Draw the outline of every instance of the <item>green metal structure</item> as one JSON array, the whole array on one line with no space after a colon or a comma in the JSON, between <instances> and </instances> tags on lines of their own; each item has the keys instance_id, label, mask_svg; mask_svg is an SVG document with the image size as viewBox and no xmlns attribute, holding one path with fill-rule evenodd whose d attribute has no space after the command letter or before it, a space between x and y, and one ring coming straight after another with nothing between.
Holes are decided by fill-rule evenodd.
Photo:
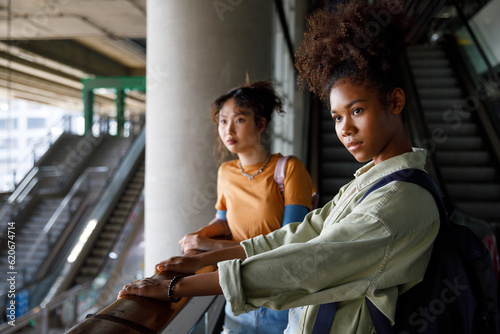
<instances>
[{"instance_id":1,"label":"green metal structure","mask_svg":"<svg viewBox=\"0 0 500 334\"><path fill-rule=\"evenodd\" d=\"M116 98L115 102L117 111L116 121L117 119L117 135L122 135L124 127L125 119L124 113L125 109L125 90L137 90L145 92L146 88L146 78L143 76L103 76L99 77L83 79L82 78L83 88L82 94L84 106L85 134L92 130L91 129L93 123L94 89L103 88L116 90Z\"/></svg>"}]
</instances>

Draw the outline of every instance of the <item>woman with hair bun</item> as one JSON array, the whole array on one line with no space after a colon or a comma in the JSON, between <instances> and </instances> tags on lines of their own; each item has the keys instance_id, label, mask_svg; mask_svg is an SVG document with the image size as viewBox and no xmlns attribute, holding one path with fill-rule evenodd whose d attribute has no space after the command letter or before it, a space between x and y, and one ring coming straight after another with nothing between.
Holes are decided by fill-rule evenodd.
<instances>
[{"instance_id":1,"label":"woman with hair bun","mask_svg":"<svg viewBox=\"0 0 500 334\"><path fill-rule=\"evenodd\" d=\"M238 245L241 241L261 235L265 235L290 223L302 221L311 208L312 184L310 177L303 163L294 156L287 160L283 195L274 179L274 174L278 160L283 157L280 153L271 154L266 141L266 132L274 114L284 114L283 103L270 82L266 81L250 82L247 77L247 84L235 88L217 98L211 106L211 119L216 126L218 133L216 144L222 160L226 160L230 155L239 158L222 163L218 170L216 216L208 225L182 238L180 242L183 252L192 254L199 251L210 251ZM227 303L224 325L224 333L244 333L265 334L282 333L288 322L288 310L278 311L263 308L238 316L233 315Z\"/></svg>"},{"instance_id":2,"label":"woman with hair bun","mask_svg":"<svg viewBox=\"0 0 500 334\"><path fill-rule=\"evenodd\" d=\"M300 80L306 80L311 90L328 103L336 134L349 152L360 162L367 162L355 174L353 180L340 189L339 193L321 209L309 213L301 223L290 224L269 234L242 241L239 246L189 257L169 259L158 266L157 270L192 272L210 263L217 263L219 270L214 273L184 277L169 287L169 281L144 280L126 285L119 295L133 294L168 300L168 292L174 297L223 293L235 314L247 312L261 306L279 310L295 308L298 317L291 317L286 333L312 333L321 304L338 302L335 317L321 333L361 334L376 333L368 309L369 301L394 323L397 297L422 280L429 261L434 240L439 228L439 215L435 201L429 192L416 184L399 181L391 182L375 190L361 202L362 198L373 185L391 173L410 168L424 170L426 151L412 147L402 121L405 98L398 63L404 49L404 34L408 22L398 1L375 1L371 4L361 0L338 3L331 11L318 11L308 18L308 29L295 57Z\"/></svg>"}]
</instances>

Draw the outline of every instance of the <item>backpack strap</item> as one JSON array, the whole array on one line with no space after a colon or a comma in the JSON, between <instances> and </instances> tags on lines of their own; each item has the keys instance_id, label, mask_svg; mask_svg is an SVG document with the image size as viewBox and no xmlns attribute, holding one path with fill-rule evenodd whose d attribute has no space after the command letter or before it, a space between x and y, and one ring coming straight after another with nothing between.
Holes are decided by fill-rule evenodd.
<instances>
[{"instance_id":1,"label":"backpack strap","mask_svg":"<svg viewBox=\"0 0 500 334\"><path fill-rule=\"evenodd\" d=\"M281 194L284 195L284 183L286 171L286 166L288 159L289 159L294 156L291 155L287 155L289 156L284 156L278 159L275 170L274 177L275 182L278 184Z\"/></svg>"},{"instance_id":2,"label":"backpack strap","mask_svg":"<svg viewBox=\"0 0 500 334\"><path fill-rule=\"evenodd\" d=\"M296 156L290 155L286 156L284 156L278 159L275 170L274 177L275 182L278 184L281 193L284 198L284 183L286 171L286 167L287 161L291 158ZM316 191L312 194L311 205L311 209L313 210L319 207L319 195Z\"/></svg>"},{"instance_id":3,"label":"backpack strap","mask_svg":"<svg viewBox=\"0 0 500 334\"><path fill-rule=\"evenodd\" d=\"M331 303L321 304L319 308L315 323L311 334L322 334L330 332L330 327L337 309L338 302L333 302Z\"/></svg>"},{"instance_id":4,"label":"backpack strap","mask_svg":"<svg viewBox=\"0 0 500 334\"><path fill-rule=\"evenodd\" d=\"M440 232L444 226L448 227L454 210L447 209L443 201L443 199L437 187L429 175L424 171L417 169L402 169L386 176L373 185L364 195L358 203L359 204L372 192L385 185L393 181L401 181L414 183L421 186L430 192L434 198L439 211L440 219ZM338 302L333 302L320 305L318 313L313 329L313 334L328 333L330 329L336 310ZM365 298L372 321L375 329L378 334L390 334L395 333L388 318L367 298ZM332 313L328 317L324 314L328 312Z\"/></svg>"},{"instance_id":5,"label":"backpack strap","mask_svg":"<svg viewBox=\"0 0 500 334\"><path fill-rule=\"evenodd\" d=\"M393 181L400 181L414 183L424 188L430 192L434 199L438 208L440 216L440 221L446 223L441 225L448 226L452 218L454 211L450 203L446 202L432 179L427 173L421 170L412 168L400 170L386 176L380 180L367 191L358 203L359 205L371 192Z\"/></svg>"}]
</instances>

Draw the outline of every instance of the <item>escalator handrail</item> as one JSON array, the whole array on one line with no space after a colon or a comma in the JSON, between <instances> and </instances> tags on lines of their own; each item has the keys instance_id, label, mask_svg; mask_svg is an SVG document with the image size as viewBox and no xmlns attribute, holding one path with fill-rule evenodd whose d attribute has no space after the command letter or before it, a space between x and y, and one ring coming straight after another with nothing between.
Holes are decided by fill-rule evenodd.
<instances>
[{"instance_id":1,"label":"escalator handrail","mask_svg":"<svg viewBox=\"0 0 500 334\"><path fill-rule=\"evenodd\" d=\"M450 60L462 86L462 87L469 97L476 97L474 101L478 102L476 110L480 123L484 130L496 159L495 163L496 167L500 168L500 125L498 120L489 113L484 104L482 98L478 96L477 91L474 87L473 74L467 70L467 66L463 66L466 62L459 50L455 39L448 35L442 39L443 42L447 51L447 55Z\"/></svg>"},{"instance_id":2,"label":"escalator handrail","mask_svg":"<svg viewBox=\"0 0 500 334\"><path fill-rule=\"evenodd\" d=\"M87 216L87 221L76 234L75 241L69 247L73 249L75 258L72 261L72 268L61 280L58 293L66 289L71 285L79 267L84 260L86 256L92 249L92 245L97 238L116 202L117 202L122 191L126 186L127 180L133 172L133 167L143 153L145 148L145 131L144 128L134 141L127 154L116 171L114 172L108 185L100 197L100 199ZM78 247L78 242L85 233L85 243Z\"/></svg>"},{"instance_id":3,"label":"escalator handrail","mask_svg":"<svg viewBox=\"0 0 500 334\"><path fill-rule=\"evenodd\" d=\"M485 63L488 68L488 70L498 83L500 80L492 65L489 60L476 35L470 25L465 14L464 13L460 4L458 0L453 0L452 2L462 23L470 35L482 59Z\"/></svg>"}]
</instances>

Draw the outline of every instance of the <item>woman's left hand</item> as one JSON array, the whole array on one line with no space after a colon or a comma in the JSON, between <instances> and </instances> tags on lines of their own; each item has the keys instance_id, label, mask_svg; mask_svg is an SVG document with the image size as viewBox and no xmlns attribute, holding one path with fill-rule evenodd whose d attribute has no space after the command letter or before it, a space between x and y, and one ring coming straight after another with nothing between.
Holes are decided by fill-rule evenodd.
<instances>
[{"instance_id":1,"label":"woman's left hand","mask_svg":"<svg viewBox=\"0 0 500 334\"><path fill-rule=\"evenodd\" d=\"M179 256L170 258L159 263L155 266L155 273L158 273L166 271L178 272L189 273L194 273L198 270L204 266L199 256L193 255L195 256Z\"/></svg>"},{"instance_id":2,"label":"woman's left hand","mask_svg":"<svg viewBox=\"0 0 500 334\"><path fill-rule=\"evenodd\" d=\"M134 295L167 301L169 300L168 293L169 280L162 280L151 278L146 278L125 285L119 293L117 299L122 298L127 295Z\"/></svg>"},{"instance_id":3,"label":"woman's left hand","mask_svg":"<svg viewBox=\"0 0 500 334\"><path fill-rule=\"evenodd\" d=\"M210 246L213 240L198 233L191 233L183 237L179 242L180 243L182 252L186 253L193 250L206 251L212 250Z\"/></svg>"}]
</instances>

